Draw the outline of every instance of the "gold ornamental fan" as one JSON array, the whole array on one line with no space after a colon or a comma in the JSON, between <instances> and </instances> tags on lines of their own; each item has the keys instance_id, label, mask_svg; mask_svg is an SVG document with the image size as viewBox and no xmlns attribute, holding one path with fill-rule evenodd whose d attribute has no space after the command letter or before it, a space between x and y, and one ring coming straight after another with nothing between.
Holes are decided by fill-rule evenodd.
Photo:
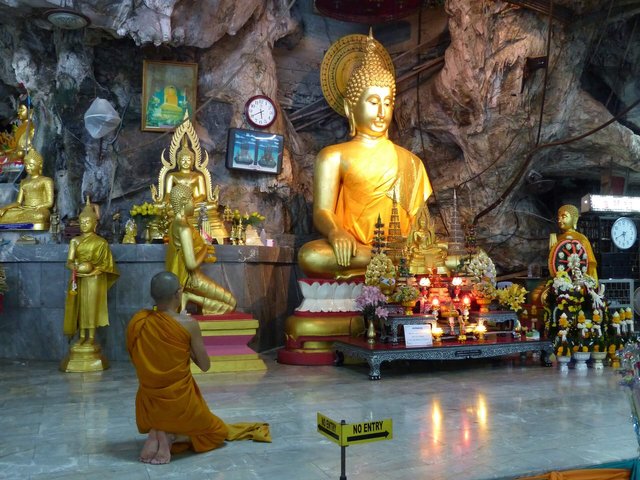
<instances>
[{"instance_id":1,"label":"gold ornamental fan","mask_svg":"<svg viewBox=\"0 0 640 480\"><path fill-rule=\"evenodd\" d=\"M345 116L344 107L344 95L346 91L348 81L354 69L359 65L365 52L368 36L360 34L351 34L343 37L330 46L324 57L320 67L320 77L322 92L329 105L340 115ZM385 48L374 39L377 54L381 60L385 68L395 75L395 71L392 60Z\"/></svg>"}]
</instances>

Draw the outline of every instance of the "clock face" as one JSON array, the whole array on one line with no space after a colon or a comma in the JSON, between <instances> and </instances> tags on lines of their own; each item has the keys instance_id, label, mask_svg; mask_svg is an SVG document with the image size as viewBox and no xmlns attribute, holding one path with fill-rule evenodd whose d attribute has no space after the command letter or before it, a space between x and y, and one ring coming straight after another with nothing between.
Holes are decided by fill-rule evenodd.
<instances>
[{"instance_id":1,"label":"clock face","mask_svg":"<svg viewBox=\"0 0 640 480\"><path fill-rule=\"evenodd\" d=\"M637 230L634 222L632 219L625 217L619 217L614 223L611 229L611 237L616 247L620 249L628 249L635 243L637 236Z\"/></svg>"},{"instance_id":2,"label":"clock face","mask_svg":"<svg viewBox=\"0 0 640 480\"><path fill-rule=\"evenodd\" d=\"M255 127L260 128L265 128L271 125L275 120L277 113L274 102L268 97L261 95L252 97L248 100L245 106L245 114L248 122Z\"/></svg>"}]
</instances>

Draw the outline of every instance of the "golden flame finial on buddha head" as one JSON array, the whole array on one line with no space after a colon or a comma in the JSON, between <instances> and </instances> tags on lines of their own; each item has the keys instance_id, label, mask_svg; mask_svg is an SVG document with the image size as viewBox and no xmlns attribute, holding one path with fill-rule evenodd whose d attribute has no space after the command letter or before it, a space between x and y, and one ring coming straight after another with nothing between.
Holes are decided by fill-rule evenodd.
<instances>
[{"instance_id":1,"label":"golden flame finial on buddha head","mask_svg":"<svg viewBox=\"0 0 640 480\"><path fill-rule=\"evenodd\" d=\"M91 204L88 194L86 198L86 202L85 206L79 216L80 219L85 218L90 218L96 221L98 220L98 217L96 213L95 208L93 204Z\"/></svg>"},{"instance_id":2,"label":"golden flame finial on buddha head","mask_svg":"<svg viewBox=\"0 0 640 480\"><path fill-rule=\"evenodd\" d=\"M364 56L361 63L355 68L348 81L345 94L345 98L352 106L356 104L365 90L370 86L389 87L391 90L392 99L395 100L396 86L394 74L385 68L384 64L377 51L375 42L371 33L368 38Z\"/></svg>"}]
</instances>

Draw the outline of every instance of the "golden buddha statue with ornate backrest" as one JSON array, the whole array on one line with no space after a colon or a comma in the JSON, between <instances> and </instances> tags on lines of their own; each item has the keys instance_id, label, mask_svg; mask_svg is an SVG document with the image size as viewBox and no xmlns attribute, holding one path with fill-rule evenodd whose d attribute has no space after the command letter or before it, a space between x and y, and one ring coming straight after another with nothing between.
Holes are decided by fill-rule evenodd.
<instances>
[{"instance_id":1,"label":"golden buddha statue with ornate backrest","mask_svg":"<svg viewBox=\"0 0 640 480\"><path fill-rule=\"evenodd\" d=\"M23 227L32 230L48 230L50 222L50 212L54 203L54 183L52 179L42 175L43 158L35 148L30 147L24 159L25 167L28 176L21 181L16 201L7 205L0 207L0 225L17 225L32 224L32 227Z\"/></svg>"},{"instance_id":2,"label":"golden buddha statue with ornate backrest","mask_svg":"<svg viewBox=\"0 0 640 480\"><path fill-rule=\"evenodd\" d=\"M397 196L401 235L407 237L413 219L431 193L431 186L422 161L406 149L394 144L388 137L388 129L391 122L396 90L394 74L384 66L378 49L384 50L370 35L362 62L350 76L344 96L344 113L348 119L352 140L326 147L317 156L314 172L314 194L313 215L314 225L324 238L304 244L298 256L300 266L309 277L344 279L363 274L371 258L371 248L377 218L390 219L395 191Z\"/></svg>"},{"instance_id":3,"label":"golden buddha statue with ornate backrest","mask_svg":"<svg viewBox=\"0 0 640 480\"><path fill-rule=\"evenodd\" d=\"M576 230L579 217L579 211L577 207L570 205L564 205L559 208L557 221L559 227L562 231L560 235L551 234L550 239L550 250L548 260L549 269L551 276L554 276L559 269L570 270L572 262L569 258L572 254L576 254L579 261L582 272L588 274L598 283L597 265L597 261L593 252L589 239L584 235Z\"/></svg>"},{"instance_id":4,"label":"golden buddha statue with ornate backrest","mask_svg":"<svg viewBox=\"0 0 640 480\"><path fill-rule=\"evenodd\" d=\"M435 233L435 225L430 216L426 201L414 219L414 224L407 239L407 246L409 250L409 271L414 274L440 273L447 276L449 272L445 264L447 256L447 244L437 244Z\"/></svg>"},{"instance_id":5,"label":"golden buddha statue with ornate backrest","mask_svg":"<svg viewBox=\"0 0 640 480\"><path fill-rule=\"evenodd\" d=\"M216 239L219 244L223 243L224 238L228 237L228 233L218 213L219 191L219 185L212 189L210 172L207 167L209 161L208 152L204 151L204 159L198 138L191 122L185 113L185 121L175 129L169 149L169 159L165 159L165 149L162 153L161 158L163 166L160 171L158 179L158 187L151 186L153 202L166 209L170 207L170 195L173 188L179 184L187 187L191 190L196 209L205 204L208 214L210 231L206 232L209 236Z\"/></svg>"},{"instance_id":6,"label":"golden buddha statue with ornate backrest","mask_svg":"<svg viewBox=\"0 0 640 480\"><path fill-rule=\"evenodd\" d=\"M190 301L200 306L203 314L220 314L233 311L236 305L236 301L232 294L217 284L211 279L201 272L200 266L210 255L214 247L206 244L198 231L193 226L191 221L194 211L194 204L191 189L184 184L177 184L171 189L170 200L175 216L169 227L169 241L165 261L165 269L177 275L183 287L182 300L182 310Z\"/></svg>"}]
</instances>

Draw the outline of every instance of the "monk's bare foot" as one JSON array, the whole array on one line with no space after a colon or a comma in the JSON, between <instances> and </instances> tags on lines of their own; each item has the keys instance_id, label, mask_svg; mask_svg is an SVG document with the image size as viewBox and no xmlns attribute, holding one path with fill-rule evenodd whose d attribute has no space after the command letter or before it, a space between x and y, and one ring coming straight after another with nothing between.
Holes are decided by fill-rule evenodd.
<instances>
[{"instance_id":1,"label":"monk's bare foot","mask_svg":"<svg viewBox=\"0 0 640 480\"><path fill-rule=\"evenodd\" d=\"M153 459L149 462L154 465L165 464L169 464L171 457L171 453L170 453L173 436L168 435L166 432L157 430L157 434L158 444L158 450Z\"/></svg>"},{"instance_id":2,"label":"monk's bare foot","mask_svg":"<svg viewBox=\"0 0 640 480\"><path fill-rule=\"evenodd\" d=\"M140 462L147 463L151 463L151 462L157 453L159 449L159 444L156 430L152 429L149 432L148 437L142 449L139 459Z\"/></svg>"}]
</instances>

